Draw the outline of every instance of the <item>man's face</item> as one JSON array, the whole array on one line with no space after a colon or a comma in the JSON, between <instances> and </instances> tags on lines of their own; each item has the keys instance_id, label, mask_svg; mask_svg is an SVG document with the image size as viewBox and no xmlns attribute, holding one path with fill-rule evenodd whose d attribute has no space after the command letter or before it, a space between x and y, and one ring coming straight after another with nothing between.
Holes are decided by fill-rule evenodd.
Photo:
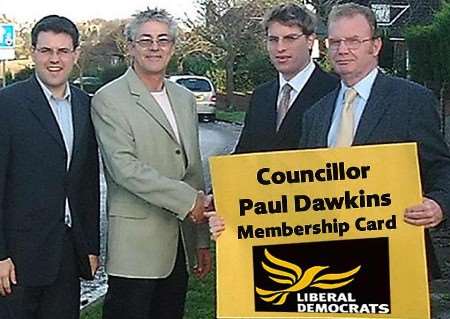
<instances>
[{"instance_id":1,"label":"man's face","mask_svg":"<svg viewBox=\"0 0 450 319\"><path fill-rule=\"evenodd\" d=\"M295 76L299 72L304 69L306 65L310 62L310 50L312 47L314 39L314 35L304 35L301 28L295 24L291 26L274 21L269 26L267 32L267 47L271 61L278 72L282 74L285 79L288 80Z\"/></svg>"},{"instance_id":2,"label":"man's face","mask_svg":"<svg viewBox=\"0 0 450 319\"><path fill-rule=\"evenodd\" d=\"M160 76L164 75L170 60L174 52L174 44L169 32L169 28L167 24L156 21L150 21L141 25L137 33L136 38L129 46L130 55L134 58L134 67L136 72L149 75L156 75Z\"/></svg>"},{"instance_id":3,"label":"man's face","mask_svg":"<svg viewBox=\"0 0 450 319\"><path fill-rule=\"evenodd\" d=\"M358 14L351 17L342 17L330 23L328 33L329 39L329 56L335 70L346 84L350 86L354 85L366 76L372 70L378 65L378 56L382 46L381 39L377 38L373 40L370 25L364 16Z\"/></svg>"},{"instance_id":4,"label":"man's face","mask_svg":"<svg viewBox=\"0 0 450 319\"><path fill-rule=\"evenodd\" d=\"M50 31L46 32L40 32L38 35L36 45L32 49L32 59L35 64L35 71L42 82L54 93L65 89L66 84L74 65L77 61L79 56L79 51L74 48L71 36L65 33L56 33Z\"/></svg>"}]
</instances>

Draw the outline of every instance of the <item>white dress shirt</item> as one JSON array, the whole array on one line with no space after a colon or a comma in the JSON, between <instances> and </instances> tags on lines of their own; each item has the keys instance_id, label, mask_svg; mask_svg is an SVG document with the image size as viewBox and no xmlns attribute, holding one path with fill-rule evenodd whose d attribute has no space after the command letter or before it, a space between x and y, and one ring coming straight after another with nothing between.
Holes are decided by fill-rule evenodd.
<instances>
[{"instance_id":1,"label":"white dress shirt","mask_svg":"<svg viewBox=\"0 0 450 319\"><path fill-rule=\"evenodd\" d=\"M72 113L71 96L70 86L67 83L63 98L55 97L48 87L40 80L36 73L36 78L43 91L60 130L65 146L67 154L66 169L69 170L73 149L73 142L74 138L73 123ZM66 196L65 205L65 224L70 227L72 226L72 219L68 199Z\"/></svg>"}]
</instances>

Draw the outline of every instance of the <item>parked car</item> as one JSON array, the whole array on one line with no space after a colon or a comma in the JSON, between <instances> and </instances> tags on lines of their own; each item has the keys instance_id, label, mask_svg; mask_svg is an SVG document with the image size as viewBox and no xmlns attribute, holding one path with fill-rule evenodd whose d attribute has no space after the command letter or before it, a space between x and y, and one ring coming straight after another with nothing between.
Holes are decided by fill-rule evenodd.
<instances>
[{"instance_id":1,"label":"parked car","mask_svg":"<svg viewBox=\"0 0 450 319\"><path fill-rule=\"evenodd\" d=\"M178 84L183 86L189 90L195 95L197 103L197 112L200 121L215 121L216 115L216 93L214 87L212 83L207 77L190 75L177 75L168 77L170 80Z\"/></svg>"},{"instance_id":2,"label":"parked car","mask_svg":"<svg viewBox=\"0 0 450 319\"><path fill-rule=\"evenodd\" d=\"M98 77L86 76L84 77L78 78L73 81L73 84L79 87L81 87L81 81L83 85L83 90L90 94L94 93L101 87L103 83L101 81Z\"/></svg>"}]
</instances>

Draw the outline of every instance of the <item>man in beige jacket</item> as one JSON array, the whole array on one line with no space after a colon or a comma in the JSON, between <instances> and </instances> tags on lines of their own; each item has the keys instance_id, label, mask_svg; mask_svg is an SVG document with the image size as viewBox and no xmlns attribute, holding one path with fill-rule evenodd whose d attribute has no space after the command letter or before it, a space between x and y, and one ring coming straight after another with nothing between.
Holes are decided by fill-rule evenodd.
<instances>
[{"instance_id":1,"label":"man in beige jacket","mask_svg":"<svg viewBox=\"0 0 450 319\"><path fill-rule=\"evenodd\" d=\"M167 66L174 51L176 28L175 22L165 10L148 9L135 15L126 29L129 52L133 60L132 67L122 76L100 89L93 99L92 117L105 167L108 195L107 200L109 227L107 256L108 290L105 300L103 318L155 318L182 319L188 275L188 266L192 266L196 275L201 278L209 272L211 265L207 224L203 223L203 212L208 203L208 198L200 191L204 189L198 138L198 129L195 99L189 91L164 79Z\"/></svg>"}]
</instances>

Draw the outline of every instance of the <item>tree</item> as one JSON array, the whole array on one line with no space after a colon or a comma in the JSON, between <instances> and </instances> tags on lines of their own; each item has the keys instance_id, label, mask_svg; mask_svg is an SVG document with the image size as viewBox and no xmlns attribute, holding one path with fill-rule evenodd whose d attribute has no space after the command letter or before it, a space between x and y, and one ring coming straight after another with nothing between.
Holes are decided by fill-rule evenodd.
<instances>
[{"instance_id":1,"label":"tree","mask_svg":"<svg viewBox=\"0 0 450 319\"><path fill-rule=\"evenodd\" d=\"M236 60L235 72L236 86L237 90L245 92L252 91L257 86L275 77L277 72L270 61L266 47L266 43L264 40L264 36L262 32L259 34L248 39L243 39L243 43L240 49L240 52Z\"/></svg>"},{"instance_id":2,"label":"tree","mask_svg":"<svg viewBox=\"0 0 450 319\"><path fill-rule=\"evenodd\" d=\"M406 40L410 53L411 75L414 80L421 82L435 91L435 93L441 98L442 129L445 130L445 118L444 97L450 83L450 68L449 64L450 58L450 3L445 3L440 11L436 14L432 23L424 26L416 26L408 28L405 35Z\"/></svg>"},{"instance_id":3,"label":"tree","mask_svg":"<svg viewBox=\"0 0 450 319\"><path fill-rule=\"evenodd\" d=\"M80 42L81 54L77 64L78 68L78 72L77 76L81 77L85 75L96 75L113 64L124 62L126 57L126 40L123 31L127 20L114 20L108 21L100 19L94 19L83 23L79 25L80 35Z\"/></svg>"},{"instance_id":4,"label":"tree","mask_svg":"<svg viewBox=\"0 0 450 319\"><path fill-rule=\"evenodd\" d=\"M439 67L440 71L440 78L442 82L448 84L450 81L450 2L446 2L442 8L436 15L433 23L436 29L439 59L440 63Z\"/></svg>"},{"instance_id":5,"label":"tree","mask_svg":"<svg viewBox=\"0 0 450 319\"><path fill-rule=\"evenodd\" d=\"M6 73L6 83L9 84L19 81L22 81L27 79L34 73L34 69L29 67L26 67L14 74L14 77L11 76L13 75L9 72Z\"/></svg>"},{"instance_id":6,"label":"tree","mask_svg":"<svg viewBox=\"0 0 450 319\"><path fill-rule=\"evenodd\" d=\"M235 0L199 0L200 9L199 14L200 17L198 21L187 21L187 25L205 41L209 42L212 46L211 54L215 62L223 65L225 73L225 77L226 103L229 107L233 107L233 93L235 86L235 81L236 63L239 56L243 54L243 47L246 40L254 40L261 32L260 23L267 1Z\"/></svg>"},{"instance_id":7,"label":"tree","mask_svg":"<svg viewBox=\"0 0 450 319\"><path fill-rule=\"evenodd\" d=\"M125 73L128 67L127 64L123 63L119 63L115 65L111 65L100 71L99 76L100 79L103 84L107 83L117 78Z\"/></svg>"},{"instance_id":8,"label":"tree","mask_svg":"<svg viewBox=\"0 0 450 319\"><path fill-rule=\"evenodd\" d=\"M315 12L318 18L319 28L324 28L327 24L327 19L328 15L332 8L334 6L343 2L343 0L306 0L302 1L307 7L312 8L312 11Z\"/></svg>"},{"instance_id":9,"label":"tree","mask_svg":"<svg viewBox=\"0 0 450 319\"><path fill-rule=\"evenodd\" d=\"M215 49L211 43L203 39L198 33L190 31L185 31L180 28L178 31L178 35L176 45L176 49L174 55L168 68L169 73L204 75L211 75L214 71L215 60L212 53ZM196 65L198 63L201 65Z\"/></svg>"},{"instance_id":10,"label":"tree","mask_svg":"<svg viewBox=\"0 0 450 319\"><path fill-rule=\"evenodd\" d=\"M77 68L78 72L77 76L81 79L80 84L80 88L84 90L84 84L82 80L85 75L93 72L94 71L88 72L89 67L91 66L91 62L93 53L93 49L98 42L99 44L99 34L98 25L92 22L85 22L78 26L80 37L80 48L81 52L77 64Z\"/></svg>"},{"instance_id":11,"label":"tree","mask_svg":"<svg viewBox=\"0 0 450 319\"><path fill-rule=\"evenodd\" d=\"M405 33L407 44L410 50L411 74L414 79L423 83L434 81L440 83L448 83L450 78L450 68L449 64L450 58L450 3L445 3L442 8L435 16L433 23L423 26L414 26L407 29Z\"/></svg>"},{"instance_id":12,"label":"tree","mask_svg":"<svg viewBox=\"0 0 450 319\"><path fill-rule=\"evenodd\" d=\"M196 21L188 20L187 25L191 28L191 32L210 44L208 51L210 60L216 65L216 74L223 70L225 77L226 102L228 106L233 106L233 92L235 88L246 90L252 89L256 85L274 76L275 72L268 59L264 42L264 34L261 24L265 11L272 6L285 2L278 0L262 0L258 1L246 0L197 0L200 7L199 17ZM296 2L305 4L320 14L322 18L320 23L322 31L325 30L326 18L332 6L340 2L340 0L305 0ZM206 53L201 48L200 52Z\"/></svg>"}]
</instances>

